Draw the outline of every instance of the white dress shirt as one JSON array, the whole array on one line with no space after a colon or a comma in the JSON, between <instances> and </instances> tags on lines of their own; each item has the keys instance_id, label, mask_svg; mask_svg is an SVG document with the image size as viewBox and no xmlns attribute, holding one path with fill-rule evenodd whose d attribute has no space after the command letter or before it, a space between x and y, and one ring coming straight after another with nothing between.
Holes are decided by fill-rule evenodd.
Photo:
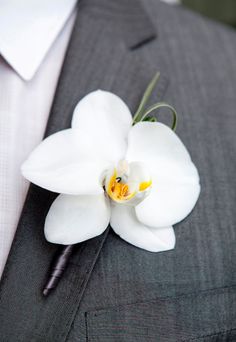
<instances>
[{"instance_id":1,"label":"white dress shirt","mask_svg":"<svg viewBox=\"0 0 236 342\"><path fill-rule=\"evenodd\" d=\"M22 2L18 0L3 0L0 4L0 278L4 268L24 202L29 184L21 175L20 166L34 147L42 140L60 71L76 14L75 6L76 0L42 0L38 1L26 0Z\"/></svg>"}]
</instances>

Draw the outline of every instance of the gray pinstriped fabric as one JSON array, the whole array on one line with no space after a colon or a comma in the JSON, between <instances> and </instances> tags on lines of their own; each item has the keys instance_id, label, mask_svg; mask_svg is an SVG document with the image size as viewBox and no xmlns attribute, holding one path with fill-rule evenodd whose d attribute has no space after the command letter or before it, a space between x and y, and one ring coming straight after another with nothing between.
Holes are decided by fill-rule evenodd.
<instances>
[{"instance_id":1,"label":"gray pinstriped fabric","mask_svg":"<svg viewBox=\"0 0 236 342\"><path fill-rule=\"evenodd\" d=\"M43 222L48 209L55 195L34 186L30 190L3 278L1 286L0 317L0 340L4 342L59 342L63 341L76 342L147 342L202 341L211 342L236 341L236 217L235 213L236 195L236 133L236 69L235 65L236 45L236 33L230 29L206 20L180 7L172 7L155 0L143 1L143 8L138 0L124 1L88 0L81 3L77 20L60 79L47 130L47 135L69 126L72 111L77 101L89 91L99 88L113 91L123 98L134 111L149 80L158 69L162 74L160 84L152 100L164 99L175 106L179 113L178 133L188 148L200 172L202 191L198 204L191 216L176 226L177 245L175 250L156 254L143 251L128 244L108 230L102 236L79 245L64 276L55 292L47 299L42 298L40 291L44 282L47 269L56 247L46 242L43 235Z\"/></svg>"}]
</instances>

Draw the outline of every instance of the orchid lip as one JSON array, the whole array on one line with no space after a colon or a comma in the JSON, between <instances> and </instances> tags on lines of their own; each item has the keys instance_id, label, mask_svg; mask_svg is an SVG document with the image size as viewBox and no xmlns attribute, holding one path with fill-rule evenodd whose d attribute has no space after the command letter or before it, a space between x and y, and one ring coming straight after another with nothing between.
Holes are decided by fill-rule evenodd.
<instances>
[{"instance_id":1,"label":"orchid lip","mask_svg":"<svg viewBox=\"0 0 236 342\"><path fill-rule=\"evenodd\" d=\"M105 180L105 190L107 194L111 200L117 203L124 204L135 204L139 203L150 193L152 182L150 176L145 167L142 163L137 162L129 163L125 160L121 160L116 167L111 168L107 173Z\"/></svg>"}]
</instances>

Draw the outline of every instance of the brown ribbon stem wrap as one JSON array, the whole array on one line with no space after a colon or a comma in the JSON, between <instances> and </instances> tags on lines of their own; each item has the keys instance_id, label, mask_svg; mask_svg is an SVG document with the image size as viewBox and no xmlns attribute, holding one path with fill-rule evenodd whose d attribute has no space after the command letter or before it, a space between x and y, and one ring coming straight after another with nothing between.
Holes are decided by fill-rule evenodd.
<instances>
[{"instance_id":1,"label":"brown ribbon stem wrap","mask_svg":"<svg viewBox=\"0 0 236 342\"><path fill-rule=\"evenodd\" d=\"M58 252L55 257L53 261L49 272L49 276L43 290L43 294L45 297L48 296L51 291L51 290L55 289L61 278L66 268L74 248L74 245L66 245L68 246L63 246L59 248Z\"/></svg>"}]
</instances>

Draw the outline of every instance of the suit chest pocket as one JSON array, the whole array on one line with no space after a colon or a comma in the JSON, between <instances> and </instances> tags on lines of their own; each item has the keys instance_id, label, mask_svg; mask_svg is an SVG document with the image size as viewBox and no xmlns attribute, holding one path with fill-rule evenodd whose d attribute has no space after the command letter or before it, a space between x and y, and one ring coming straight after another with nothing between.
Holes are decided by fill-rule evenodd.
<instances>
[{"instance_id":1,"label":"suit chest pocket","mask_svg":"<svg viewBox=\"0 0 236 342\"><path fill-rule=\"evenodd\" d=\"M199 292L195 294L190 294L172 298L156 299L151 301L134 303L95 311L86 312L87 340L90 342L195 342L213 342L236 341L236 287L232 287Z\"/></svg>"}]
</instances>

